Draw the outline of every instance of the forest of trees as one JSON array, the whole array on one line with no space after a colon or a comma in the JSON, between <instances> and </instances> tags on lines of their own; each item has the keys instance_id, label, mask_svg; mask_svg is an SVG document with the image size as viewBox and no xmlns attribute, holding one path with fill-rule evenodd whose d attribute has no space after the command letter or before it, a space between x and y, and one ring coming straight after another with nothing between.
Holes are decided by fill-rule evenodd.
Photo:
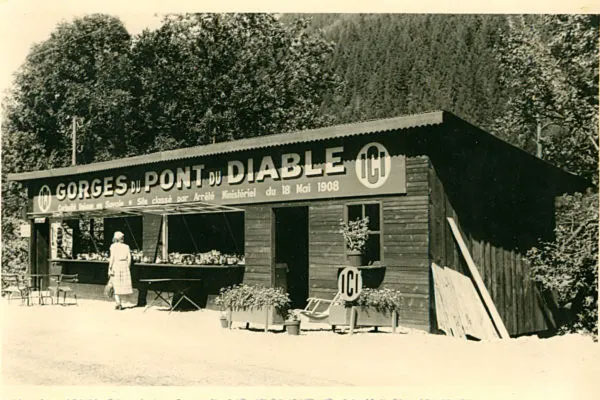
<instances>
[{"instance_id":1,"label":"forest of trees","mask_svg":"<svg viewBox=\"0 0 600 400\"><path fill-rule=\"evenodd\" d=\"M70 126L73 115L81 121L79 163L87 163L169 149L307 128L445 109L521 148L598 184L598 16L585 15L562 16L339 14L297 15L174 15L165 18L160 28L131 36L117 18L97 14L60 24L47 40L32 47L28 57L16 75L13 90L3 103L2 168L2 265L23 270L27 262L26 242L16 236L25 196L18 184L7 183L5 174L70 165ZM557 226L557 240L568 240L568 247L542 243L531 255L540 283L551 289L564 289L563 304L588 310L597 304L597 245L598 217L591 204L597 204L597 192L564 199L562 212L574 218L556 218L569 224ZM557 258L580 272L557 280L548 274ZM589 313L570 326L592 330ZM584 246L591 259L569 249ZM588 284L582 289L574 277L584 277Z\"/></svg>"},{"instance_id":2,"label":"forest of trees","mask_svg":"<svg viewBox=\"0 0 600 400\"><path fill-rule=\"evenodd\" d=\"M457 15L339 15L313 15L311 22L311 29L322 29L327 39L332 40L336 45L331 62L336 73L341 77L344 84L341 93L326 97L322 107L323 112L333 115L338 123L389 117L426 111L444 109L462 116L470 122L487 130L491 128L494 120L502 114L508 95L501 85L501 69L497 52L508 29L506 18L502 16Z\"/></svg>"}]
</instances>

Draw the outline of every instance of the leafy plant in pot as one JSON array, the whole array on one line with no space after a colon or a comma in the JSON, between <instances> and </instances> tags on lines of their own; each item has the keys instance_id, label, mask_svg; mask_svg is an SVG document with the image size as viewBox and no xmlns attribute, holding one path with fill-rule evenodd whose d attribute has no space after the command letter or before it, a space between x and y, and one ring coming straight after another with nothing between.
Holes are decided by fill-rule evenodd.
<instances>
[{"instance_id":1,"label":"leafy plant in pot","mask_svg":"<svg viewBox=\"0 0 600 400\"><path fill-rule=\"evenodd\" d=\"M364 256L366 245L368 238L368 231L369 217L364 217L362 218L347 222L341 221L340 224L340 233L343 235L347 250L347 260L349 264L353 266L360 266L364 264Z\"/></svg>"},{"instance_id":2,"label":"leafy plant in pot","mask_svg":"<svg viewBox=\"0 0 600 400\"><path fill-rule=\"evenodd\" d=\"M293 335L299 335L300 331L300 326L301 322L295 310L289 310L288 315L285 322L284 323L285 328L288 334Z\"/></svg>"}]
</instances>

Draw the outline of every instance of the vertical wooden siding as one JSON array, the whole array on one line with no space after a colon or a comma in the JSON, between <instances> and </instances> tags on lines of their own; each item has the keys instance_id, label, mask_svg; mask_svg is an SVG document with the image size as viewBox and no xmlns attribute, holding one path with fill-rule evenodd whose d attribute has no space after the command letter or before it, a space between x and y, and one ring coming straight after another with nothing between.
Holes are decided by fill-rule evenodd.
<instances>
[{"instance_id":1,"label":"vertical wooden siding","mask_svg":"<svg viewBox=\"0 0 600 400\"><path fill-rule=\"evenodd\" d=\"M430 331L429 274L429 210L428 158L423 156L407 157L407 194L403 196L388 197L383 200L383 221L384 245L383 262L387 266L383 287L398 289L405 294L405 308L399 313L400 323L404 326Z\"/></svg>"},{"instance_id":2,"label":"vertical wooden siding","mask_svg":"<svg viewBox=\"0 0 600 400\"><path fill-rule=\"evenodd\" d=\"M271 286L272 278L271 279L273 249L272 242L272 233L273 213L270 205L253 205L245 207L245 250L246 266L244 276L244 283L255 285L267 286Z\"/></svg>"},{"instance_id":3,"label":"vertical wooden siding","mask_svg":"<svg viewBox=\"0 0 600 400\"><path fill-rule=\"evenodd\" d=\"M511 210L507 210L512 201L509 197L521 184L517 177L513 177L512 186L505 186L502 190L489 188L493 185L500 187L500 181L490 181L487 187L485 182L466 176L452 169L457 162L438 163L430 168L431 202L431 260L439 265L449 267L469 276L465 263L446 220L447 216L454 218L469 249L474 261L506 327L511 336L550 329L554 324L554 320L544 305L541 297L530 278L530 268L523 256L525 245L519 246L525 227L515 224L521 214L530 210L521 210L515 207ZM549 220L543 213L547 213L548 205L544 204L538 208L537 220ZM492 194L490 190L498 190L497 194ZM473 167L478 164L471 159ZM507 196L495 199L494 196ZM533 231L540 228L531 227ZM445 178L439 177L441 172Z\"/></svg>"},{"instance_id":4,"label":"vertical wooden siding","mask_svg":"<svg viewBox=\"0 0 600 400\"><path fill-rule=\"evenodd\" d=\"M309 208L309 266L310 296L332 298L337 290L337 271L339 266L345 262L345 251L343 239L339 232L339 221L343 219L345 204L377 201L381 203L383 218L382 237L383 243L382 263L387 267L382 287L398 289L405 293L405 308L399 315L401 325L429 331L429 314L428 195L428 161L426 157L407 157L407 194L395 196L355 198L311 202Z\"/></svg>"},{"instance_id":5,"label":"vertical wooden siding","mask_svg":"<svg viewBox=\"0 0 600 400\"><path fill-rule=\"evenodd\" d=\"M386 273L382 287L399 289L406 294L405 301L406 307L400 314L400 323L404 326L426 330L430 330L429 315L429 256L428 252L429 240L428 229L429 213L428 158L423 156L415 156L406 158L407 172L407 193L402 195L324 200L306 202L282 203L245 207L246 253L246 268L244 283L270 285L272 265L272 208L287 205L305 205L309 207L309 296L332 299L337 291L337 272L339 266L345 264L345 248L343 238L339 231L339 223L344 217L344 211L347 204L354 203L380 201L383 215L382 238L382 262L386 267Z\"/></svg>"},{"instance_id":6,"label":"vertical wooden siding","mask_svg":"<svg viewBox=\"0 0 600 400\"><path fill-rule=\"evenodd\" d=\"M344 217L344 203L339 201L327 202L318 201L309 206L309 296L332 299L337 291L337 272L339 267L345 259L345 251L343 238L339 231L339 223Z\"/></svg>"}]
</instances>

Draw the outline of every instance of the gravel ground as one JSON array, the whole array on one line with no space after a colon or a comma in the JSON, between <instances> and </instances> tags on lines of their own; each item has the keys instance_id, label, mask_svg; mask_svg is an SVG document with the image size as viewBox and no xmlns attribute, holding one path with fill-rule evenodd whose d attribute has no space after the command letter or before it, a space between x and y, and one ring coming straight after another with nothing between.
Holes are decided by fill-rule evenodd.
<instances>
[{"instance_id":1,"label":"gravel ground","mask_svg":"<svg viewBox=\"0 0 600 400\"><path fill-rule=\"evenodd\" d=\"M181 386L369 386L428 387L432 385L451 387L486 387L513 393L518 387L532 394L556 395L583 398L598 388L596 381L600 374L600 348L588 337L572 335L548 339L524 338L492 342L470 342L412 331L400 334L362 330L355 335L335 334L321 325L303 324L302 336L291 336L276 331L246 330L237 324L232 330L219 328L218 313L210 310L168 313L156 308L143 312L142 307L115 311L111 303L81 299L79 306L24 306L2 303L2 376L4 385L120 385L151 386L158 385Z\"/></svg>"}]
</instances>

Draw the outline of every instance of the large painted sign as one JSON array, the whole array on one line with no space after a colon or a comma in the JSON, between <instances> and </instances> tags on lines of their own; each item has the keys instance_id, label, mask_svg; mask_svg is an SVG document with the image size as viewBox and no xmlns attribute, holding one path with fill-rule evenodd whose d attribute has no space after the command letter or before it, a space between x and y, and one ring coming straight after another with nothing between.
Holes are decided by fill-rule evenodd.
<instances>
[{"instance_id":1,"label":"large painted sign","mask_svg":"<svg viewBox=\"0 0 600 400\"><path fill-rule=\"evenodd\" d=\"M227 205L340 197L406 193L405 156L390 153L389 145L375 141L362 140L326 145L319 143L308 143L221 155L137 166L126 169L103 171L99 173L64 177L39 182L32 187L34 213L49 213L109 209L131 206L137 206L180 203L197 201Z\"/></svg>"}]
</instances>

